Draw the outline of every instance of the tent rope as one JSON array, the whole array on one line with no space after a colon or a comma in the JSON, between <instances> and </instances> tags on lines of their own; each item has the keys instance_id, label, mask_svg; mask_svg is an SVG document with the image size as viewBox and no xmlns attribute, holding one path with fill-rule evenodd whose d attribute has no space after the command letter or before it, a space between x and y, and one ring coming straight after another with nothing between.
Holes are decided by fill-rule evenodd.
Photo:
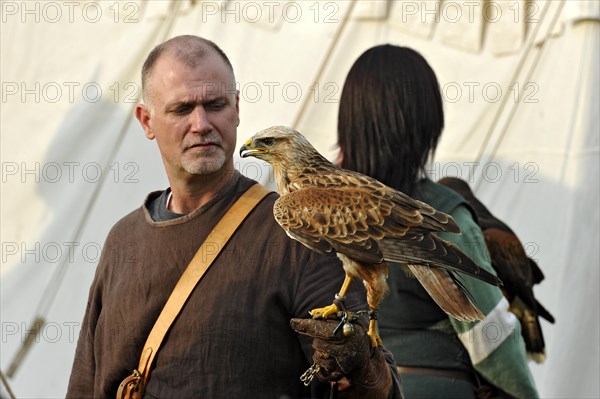
<instances>
[{"instance_id":1,"label":"tent rope","mask_svg":"<svg viewBox=\"0 0 600 399\"><path fill-rule=\"evenodd\" d=\"M503 96L498 111L495 113L494 118L481 146L477 154L475 167L472 174L475 174L476 168L491 159L496 155L501 143L504 139L509 126L521 102L521 99L524 94L524 90L518 90L518 100L514 102L507 112L504 112L510 96ZM539 31L552 4L547 2L541 14L539 21L529 36L525 49L512 76L508 87L512 87L515 84L535 43ZM535 53L534 58L526 73L525 81L529 81L544 51L547 47L546 45L554 29L563 8L565 0L561 0L557 9L540 45L541 49ZM498 136L492 144L491 150L486 153L486 149L490 146L491 139L493 134L498 128L500 119L503 114L507 115L503 124L500 128ZM475 179L473 189L476 194L477 193L484 179Z\"/></svg>"},{"instance_id":2,"label":"tent rope","mask_svg":"<svg viewBox=\"0 0 600 399\"><path fill-rule=\"evenodd\" d=\"M318 82L321 78L329 62L343 32L344 32L356 3L356 0L352 0L338 28L337 29L329 47L321 62L313 80L313 83ZM300 123L303 118L305 113L312 98L309 94L304 99L298 112L292 123L292 127L297 130Z\"/></svg>"},{"instance_id":3,"label":"tent rope","mask_svg":"<svg viewBox=\"0 0 600 399\"><path fill-rule=\"evenodd\" d=\"M1 369L0 372L0 378L2 382L2 383L5 387L10 399L16 399L16 397L10 385L7 377Z\"/></svg>"}]
</instances>

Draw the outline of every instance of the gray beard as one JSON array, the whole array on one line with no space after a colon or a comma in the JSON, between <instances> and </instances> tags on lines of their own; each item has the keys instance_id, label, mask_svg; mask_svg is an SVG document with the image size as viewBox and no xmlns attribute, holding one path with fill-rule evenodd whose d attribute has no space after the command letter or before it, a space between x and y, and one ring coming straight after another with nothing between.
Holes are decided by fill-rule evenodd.
<instances>
[{"instance_id":1,"label":"gray beard","mask_svg":"<svg viewBox=\"0 0 600 399\"><path fill-rule=\"evenodd\" d=\"M217 150L215 154L213 154L213 159L210 161L203 161L199 159L182 158L182 166L188 173L193 174L199 175L210 174L218 171L222 169L225 163L226 159L225 155L222 150Z\"/></svg>"}]
</instances>

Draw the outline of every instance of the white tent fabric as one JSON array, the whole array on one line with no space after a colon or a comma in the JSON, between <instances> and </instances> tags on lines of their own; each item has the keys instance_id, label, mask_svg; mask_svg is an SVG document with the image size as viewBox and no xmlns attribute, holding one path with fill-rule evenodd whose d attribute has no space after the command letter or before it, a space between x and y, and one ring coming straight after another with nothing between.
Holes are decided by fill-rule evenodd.
<instances>
[{"instance_id":1,"label":"white tent fabric","mask_svg":"<svg viewBox=\"0 0 600 399\"><path fill-rule=\"evenodd\" d=\"M358 55L373 45L387 42L413 47L427 58L438 75L445 100L446 128L430 173L434 180L452 174L469 180L489 208L513 227L546 274L546 279L534 292L558 320L554 326L544 322L548 359L543 365L530 364L542 398L600 397L599 257L600 227L599 165L600 111L599 35L600 5L599 1L507 1L447 2L425 1L234 2L230 1L25 2L1 1L1 69L0 148L2 175L0 208L2 257L0 292L1 343L0 364L18 398L63 398L86 300L104 238L116 220L140 205L147 192L168 187L156 145L146 140L132 113L139 94L139 70L146 54L157 43L178 34L198 34L217 42L232 59L241 95L239 142L268 125L292 125L302 132L329 158L334 159L337 104L345 75ZM265 163L236 160L241 172L266 184L274 183ZM19 363L14 361L28 336L34 341ZM39 316L46 320L37 336L28 335ZM126 339L128 326L115 326L115 339ZM136 247L123 248L124 257L137 257Z\"/></svg>"}]
</instances>

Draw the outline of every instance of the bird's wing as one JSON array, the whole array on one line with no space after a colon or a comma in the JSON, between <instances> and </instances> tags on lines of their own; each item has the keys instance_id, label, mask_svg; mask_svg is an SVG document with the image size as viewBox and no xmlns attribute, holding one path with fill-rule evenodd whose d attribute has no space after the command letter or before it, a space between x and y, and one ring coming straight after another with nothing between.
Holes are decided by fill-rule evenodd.
<instances>
[{"instance_id":1,"label":"bird's wing","mask_svg":"<svg viewBox=\"0 0 600 399\"><path fill-rule=\"evenodd\" d=\"M294 183L304 189L320 188L327 189L326 193L343 193L342 201L350 197L360 197L360 199L369 199L370 203L377 204L382 207L379 217L385 218L387 235L393 235L404 236L407 226L413 228L418 226L422 231L460 233L460 229L451 216L437 210L428 204L413 198L384 184L373 178L353 171L347 170L330 165L326 173L308 173L297 178Z\"/></svg>"},{"instance_id":2,"label":"bird's wing","mask_svg":"<svg viewBox=\"0 0 600 399\"><path fill-rule=\"evenodd\" d=\"M518 238L512 233L497 229L485 229L484 235L493 265L501 279L506 283L506 289L509 301L513 301L517 296L530 310L534 315L540 315L549 321L553 322L554 318L535 298L533 290L533 286L538 279L541 272L534 261L529 258L526 253L524 248Z\"/></svg>"},{"instance_id":3,"label":"bird's wing","mask_svg":"<svg viewBox=\"0 0 600 399\"><path fill-rule=\"evenodd\" d=\"M532 289L533 285L532 280L533 280L530 263L525 251L520 242L515 235L498 229L491 228L484 230L484 237L490 256L492 264L498 274L506 283L505 287L509 301L513 300L515 296L520 296L526 305L535 310L535 302Z\"/></svg>"},{"instance_id":4,"label":"bird's wing","mask_svg":"<svg viewBox=\"0 0 600 399\"><path fill-rule=\"evenodd\" d=\"M384 186L386 195L393 204L393 211L391 216L393 217L396 212L407 209L417 212L421 217L420 221L415 225L410 226L422 233L437 232L461 233L460 229L451 216L437 210L428 204L410 197L402 192L390 189Z\"/></svg>"},{"instance_id":5,"label":"bird's wing","mask_svg":"<svg viewBox=\"0 0 600 399\"><path fill-rule=\"evenodd\" d=\"M386 261L401 263L406 263L416 265L433 266L451 270L467 274L486 282L495 285L502 285L501 279L481 268L475 263L455 245L433 234L414 234L411 240L398 240L385 238L379 242L380 247L384 255Z\"/></svg>"},{"instance_id":6,"label":"bird's wing","mask_svg":"<svg viewBox=\"0 0 600 399\"><path fill-rule=\"evenodd\" d=\"M344 188L317 188L311 187L292 192L281 197L274 203L274 215L276 220L289 235L301 242L309 248L327 252L333 249L357 260L368 263L381 263L384 259L376 241L385 235L384 225L386 221L385 217L390 214L390 207L375 197L364 193L350 192ZM407 231L408 226L401 226L397 219L394 226L400 235L402 230Z\"/></svg>"},{"instance_id":7,"label":"bird's wing","mask_svg":"<svg viewBox=\"0 0 600 399\"><path fill-rule=\"evenodd\" d=\"M495 228L513 233L509 226L494 216L490 211L475 195L466 181L455 177L444 177L437 182L451 189L463 197L474 211L477 217L477 221L481 229L484 230L488 228Z\"/></svg>"},{"instance_id":8,"label":"bird's wing","mask_svg":"<svg viewBox=\"0 0 600 399\"><path fill-rule=\"evenodd\" d=\"M391 216L392 218L397 217L398 212L401 219L406 218L406 212L410 212L411 217L408 219L417 224L411 224L411 227L418 227L420 230L430 232L441 232L460 233L460 229L451 216L436 209L424 202L415 199L402 192L389 187L373 178L354 172L343 170L344 174L353 178L360 182L360 187L369 190L371 194L390 202L388 203L393 205ZM415 210L421 218L413 217Z\"/></svg>"},{"instance_id":9,"label":"bird's wing","mask_svg":"<svg viewBox=\"0 0 600 399\"><path fill-rule=\"evenodd\" d=\"M537 262L530 258L529 257L530 268L531 266L532 275L533 281L532 279L533 284L538 284L542 282L540 281L543 281L545 277L542 271L539 267L537 263Z\"/></svg>"}]
</instances>

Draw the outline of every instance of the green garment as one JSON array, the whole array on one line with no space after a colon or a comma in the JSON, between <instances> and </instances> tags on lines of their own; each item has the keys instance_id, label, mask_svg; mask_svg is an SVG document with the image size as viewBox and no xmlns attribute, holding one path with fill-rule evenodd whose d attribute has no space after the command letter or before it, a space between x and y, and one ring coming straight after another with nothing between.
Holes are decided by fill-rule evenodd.
<instances>
[{"instance_id":1,"label":"green garment","mask_svg":"<svg viewBox=\"0 0 600 399\"><path fill-rule=\"evenodd\" d=\"M399 265L390 264L389 283L390 293L381 304L379 310L380 317L379 326L384 346L392 352L398 364L403 366L435 368L468 371L474 368L490 382L516 398L537 398L538 394L529 369L518 320L503 307L505 301L499 288L459 273L455 274L468 290L477 305L486 316L485 320L479 323L466 323L447 316L429 296L416 279L408 276ZM452 216L461 229L461 235L445 233L438 236L455 244L476 263L484 269L494 274L482 234L464 200L452 190L425 179L420 181L413 196ZM402 375L404 391L407 398L416 397L465 398L474 397L472 387L466 381L425 375Z\"/></svg>"}]
</instances>

